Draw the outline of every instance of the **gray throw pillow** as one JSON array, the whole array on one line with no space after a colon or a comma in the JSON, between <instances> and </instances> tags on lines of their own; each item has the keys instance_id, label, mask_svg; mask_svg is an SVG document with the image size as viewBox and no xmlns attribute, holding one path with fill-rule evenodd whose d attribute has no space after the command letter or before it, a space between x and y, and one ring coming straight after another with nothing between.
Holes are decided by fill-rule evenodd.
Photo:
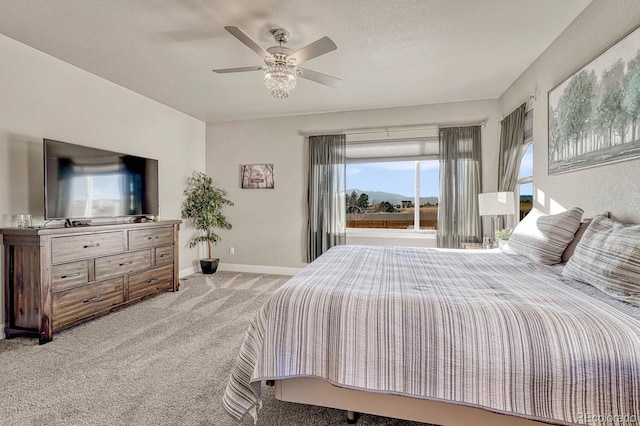
<instances>
[{"instance_id":1,"label":"gray throw pillow","mask_svg":"<svg viewBox=\"0 0 640 426\"><path fill-rule=\"evenodd\" d=\"M562 272L563 276L584 282L597 288L615 298L640 307L640 225L625 225L603 215L595 216L577 246L573 255L569 260Z\"/></svg>"},{"instance_id":2,"label":"gray throw pillow","mask_svg":"<svg viewBox=\"0 0 640 426\"><path fill-rule=\"evenodd\" d=\"M581 221L583 210L577 207L557 214L548 215L537 209L532 209L522 221L515 228L506 246L505 250L527 257L539 263L547 265L553 265L561 262L561 258L568 245L572 241Z\"/></svg>"}]
</instances>

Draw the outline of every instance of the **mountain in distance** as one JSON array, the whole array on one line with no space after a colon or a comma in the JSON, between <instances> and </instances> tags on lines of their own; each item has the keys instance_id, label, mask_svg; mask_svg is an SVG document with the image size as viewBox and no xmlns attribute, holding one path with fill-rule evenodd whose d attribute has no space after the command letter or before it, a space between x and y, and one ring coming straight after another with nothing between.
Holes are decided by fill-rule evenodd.
<instances>
[{"instance_id":1,"label":"mountain in distance","mask_svg":"<svg viewBox=\"0 0 640 426\"><path fill-rule=\"evenodd\" d=\"M407 196L398 194L379 191L365 191L357 189L348 189L346 193L348 197L355 191L358 196L362 193L368 194L369 204L371 205L386 201L394 205L399 205L403 201L413 201L414 197L412 196ZM420 197L420 204L423 205L427 203L434 205L438 203L438 197Z\"/></svg>"}]
</instances>

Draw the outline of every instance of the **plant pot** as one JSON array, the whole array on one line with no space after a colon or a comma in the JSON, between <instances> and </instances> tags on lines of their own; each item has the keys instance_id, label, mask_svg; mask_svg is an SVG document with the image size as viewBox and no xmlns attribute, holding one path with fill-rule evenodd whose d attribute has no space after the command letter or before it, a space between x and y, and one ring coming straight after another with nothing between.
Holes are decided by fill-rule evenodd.
<instances>
[{"instance_id":1,"label":"plant pot","mask_svg":"<svg viewBox=\"0 0 640 426\"><path fill-rule=\"evenodd\" d=\"M507 244L508 240L501 240L503 239L499 240L499 248L501 248L501 249Z\"/></svg>"},{"instance_id":2,"label":"plant pot","mask_svg":"<svg viewBox=\"0 0 640 426\"><path fill-rule=\"evenodd\" d=\"M204 259L200 260L201 269L203 274L212 274L216 272L219 263L219 259L217 258L213 258L215 259Z\"/></svg>"}]
</instances>

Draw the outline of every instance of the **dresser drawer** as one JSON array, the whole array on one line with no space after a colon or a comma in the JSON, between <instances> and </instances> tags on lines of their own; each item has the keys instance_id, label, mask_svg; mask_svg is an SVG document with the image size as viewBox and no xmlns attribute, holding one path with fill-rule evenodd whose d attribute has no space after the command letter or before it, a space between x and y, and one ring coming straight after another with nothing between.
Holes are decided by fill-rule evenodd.
<instances>
[{"instance_id":1,"label":"dresser drawer","mask_svg":"<svg viewBox=\"0 0 640 426\"><path fill-rule=\"evenodd\" d=\"M170 290L173 285L173 265L168 265L160 267L151 270L129 275L129 294L128 299L133 300L147 295Z\"/></svg>"},{"instance_id":2,"label":"dresser drawer","mask_svg":"<svg viewBox=\"0 0 640 426\"><path fill-rule=\"evenodd\" d=\"M95 259L95 278L98 280L113 276L122 275L131 272L149 268L152 266L151 259L151 250L144 250L114 255Z\"/></svg>"},{"instance_id":3,"label":"dresser drawer","mask_svg":"<svg viewBox=\"0 0 640 426\"><path fill-rule=\"evenodd\" d=\"M51 271L51 291L54 292L60 291L83 284L85 284L89 281L88 270L88 261L83 261L61 264L52 266Z\"/></svg>"},{"instance_id":4,"label":"dresser drawer","mask_svg":"<svg viewBox=\"0 0 640 426\"><path fill-rule=\"evenodd\" d=\"M173 258L174 246L165 246L163 247L159 247L155 249L155 264L159 266L164 264L173 263Z\"/></svg>"},{"instance_id":5,"label":"dresser drawer","mask_svg":"<svg viewBox=\"0 0 640 426\"><path fill-rule=\"evenodd\" d=\"M157 228L134 230L129 230L129 249L133 250L158 246L170 245L174 243L174 235L172 227L164 227L162 228Z\"/></svg>"},{"instance_id":6,"label":"dresser drawer","mask_svg":"<svg viewBox=\"0 0 640 426\"><path fill-rule=\"evenodd\" d=\"M105 233L86 234L74 236L58 237L52 238L52 264L60 263L99 256L126 251L126 245L125 234L122 232L109 232Z\"/></svg>"},{"instance_id":7,"label":"dresser drawer","mask_svg":"<svg viewBox=\"0 0 640 426\"><path fill-rule=\"evenodd\" d=\"M106 310L124 302L124 277L117 277L109 280L91 284L69 290L52 294L52 305L53 329L56 330L61 326Z\"/></svg>"}]
</instances>

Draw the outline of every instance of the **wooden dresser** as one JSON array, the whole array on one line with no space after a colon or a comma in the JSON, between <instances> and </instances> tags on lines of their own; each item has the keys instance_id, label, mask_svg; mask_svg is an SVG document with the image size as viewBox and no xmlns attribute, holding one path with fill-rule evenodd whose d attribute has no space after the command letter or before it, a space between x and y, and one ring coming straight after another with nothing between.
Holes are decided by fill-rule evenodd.
<instances>
[{"instance_id":1,"label":"wooden dresser","mask_svg":"<svg viewBox=\"0 0 640 426\"><path fill-rule=\"evenodd\" d=\"M28 229L8 228L2 229L5 258L5 336L9 338L19 335L29 335L38 337L41 344L51 341L53 333L105 314L113 310L139 301L151 295L166 291L177 291L179 285L178 240L179 220L151 222L84 226L86 227Z\"/></svg>"}]
</instances>

